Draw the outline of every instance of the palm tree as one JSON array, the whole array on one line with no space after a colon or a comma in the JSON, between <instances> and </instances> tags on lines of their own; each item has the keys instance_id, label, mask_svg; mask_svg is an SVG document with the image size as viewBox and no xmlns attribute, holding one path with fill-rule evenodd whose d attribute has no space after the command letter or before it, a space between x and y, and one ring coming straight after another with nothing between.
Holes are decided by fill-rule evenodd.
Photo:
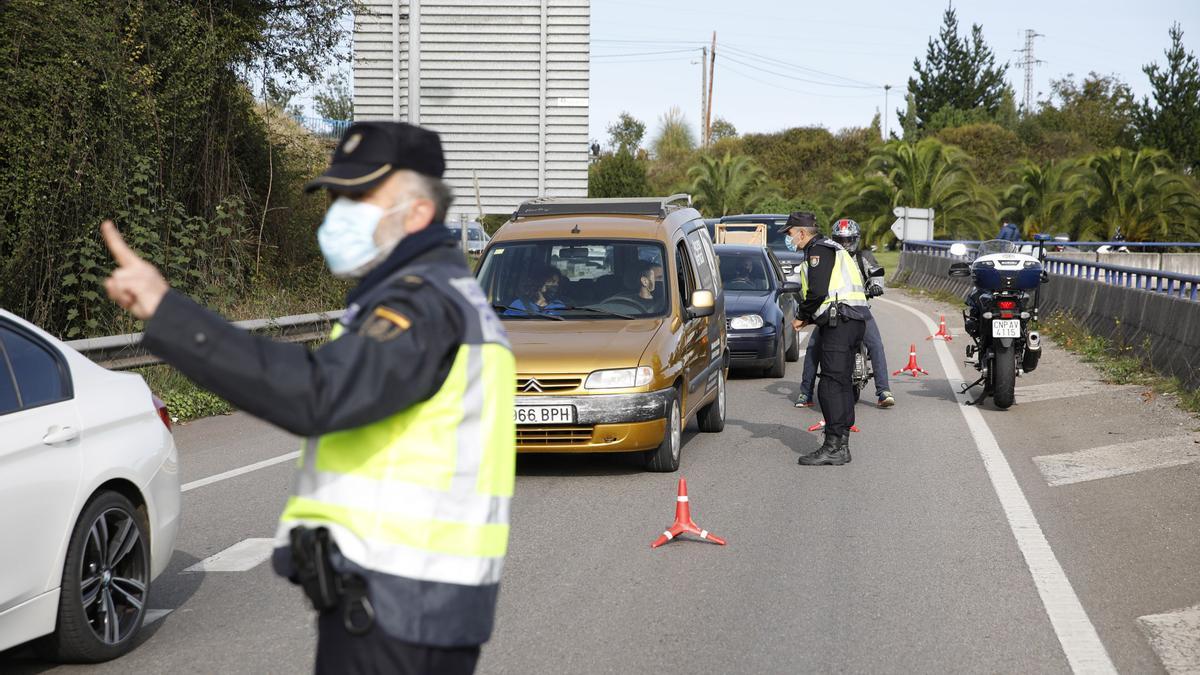
<instances>
[{"instance_id":1,"label":"palm tree","mask_svg":"<svg viewBox=\"0 0 1200 675\"><path fill-rule=\"evenodd\" d=\"M1004 206L999 214L1001 219L1014 221L1021 224L1025 236L1059 231L1066 225L1063 204L1060 198L1065 181L1079 165L1072 162L1050 162L1046 164L1039 164L1024 159L1015 171L1016 182L1003 191L1001 201Z\"/></svg>"},{"instance_id":2,"label":"palm tree","mask_svg":"<svg viewBox=\"0 0 1200 675\"><path fill-rule=\"evenodd\" d=\"M1071 233L1074 239L1089 237L1110 240L1119 232L1129 241L1161 241L1190 236L1200 218L1200 195L1186 177L1172 170L1173 164L1170 155L1160 150L1150 149L1133 150L1115 148L1091 155L1081 164L1080 169L1067 178L1057 204L1072 221Z\"/></svg>"},{"instance_id":3,"label":"palm tree","mask_svg":"<svg viewBox=\"0 0 1200 675\"><path fill-rule=\"evenodd\" d=\"M709 217L751 212L765 200L777 196L777 192L771 183L765 171L746 155L731 156L727 151L721 158L703 154L687 173L694 205Z\"/></svg>"},{"instance_id":4,"label":"palm tree","mask_svg":"<svg viewBox=\"0 0 1200 675\"><path fill-rule=\"evenodd\" d=\"M891 209L901 206L935 209L935 235L962 238L978 238L990 233L995 221L996 199L991 192L981 187L969 167L970 157L959 148L930 137L917 142L892 141L877 149L870 157L861 176L843 176L838 180L840 189L837 207L839 214L855 217L865 226L867 242L876 241L884 235L894 219Z\"/></svg>"}]
</instances>

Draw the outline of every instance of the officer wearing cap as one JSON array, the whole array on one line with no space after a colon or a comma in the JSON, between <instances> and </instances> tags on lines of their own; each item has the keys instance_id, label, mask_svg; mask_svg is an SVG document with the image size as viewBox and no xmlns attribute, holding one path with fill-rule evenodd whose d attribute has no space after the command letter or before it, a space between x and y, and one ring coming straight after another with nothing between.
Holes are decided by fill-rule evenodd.
<instances>
[{"instance_id":1,"label":"officer wearing cap","mask_svg":"<svg viewBox=\"0 0 1200 675\"><path fill-rule=\"evenodd\" d=\"M354 123L346 132L327 171L305 188L329 190L332 201L316 236L332 274L358 279L328 343L315 350L247 334L169 287L158 271L128 248L110 221L101 227L118 266L105 285L110 297L146 323L144 345L198 383L242 409L305 438L292 492L280 520L274 561L277 571L301 585L318 611L317 673L471 673L482 645L490 636L509 527L508 518L515 463L513 412L515 364L506 336L443 221L452 196L442 180L445 160L436 133L401 122Z\"/></svg>"},{"instance_id":2,"label":"officer wearing cap","mask_svg":"<svg viewBox=\"0 0 1200 675\"><path fill-rule=\"evenodd\" d=\"M807 212L793 212L779 230L788 236L788 244L804 251L806 258L800 269L802 289L795 329L814 323L821 332L820 379L817 394L826 423L824 443L815 452L799 457L800 465L841 465L850 462L849 434L855 420L854 412L855 400L851 378L855 354L859 349L865 335L865 322L870 316L863 279L854 259L837 243L820 235L814 214Z\"/></svg>"}]
</instances>

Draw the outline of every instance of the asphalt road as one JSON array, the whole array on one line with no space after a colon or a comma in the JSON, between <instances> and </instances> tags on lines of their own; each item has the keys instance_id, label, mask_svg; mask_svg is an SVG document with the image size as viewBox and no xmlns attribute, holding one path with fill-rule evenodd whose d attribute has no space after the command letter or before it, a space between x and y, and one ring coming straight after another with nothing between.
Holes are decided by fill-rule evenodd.
<instances>
[{"instance_id":1,"label":"asphalt road","mask_svg":"<svg viewBox=\"0 0 1200 675\"><path fill-rule=\"evenodd\" d=\"M820 436L803 430L821 416L817 410L793 410L798 364L781 380L738 378L730 383L728 426L722 434L687 433L679 474L649 474L623 456L524 456L519 460L512 537L494 638L484 649L480 673L733 672L1061 672L1066 671L1189 672L1200 660L1200 423L1140 389L1099 384L1093 369L1050 344L1039 370L1020 379L1016 407L1002 412L989 406L964 412L942 365L960 363L965 336L951 308L888 293L931 320L943 311L958 337L944 354L923 338L931 332L919 316L895 304L878 302L875 311L887 344L890 371L904 366L912 342L928 378L894 377L897 406L889 411L860 403L850 466L802 468L794 460L819 445ZM185 520L171 566L153 587L151 607L170 611L150 625L137 650L117 662L94 667L57 667L37 662L24 650L0 654L0 672L300 672L310 668L314 629L299 591L274 577L266 561L242 571L183 572L187 567L249 539L270 537L288 489L290 462L282 462L189 489L184 496ZM185 484L296 450L296 440L241 414L196 422L177 430ZM653 551L648 544L672 521L676 479L688 478L693 516L701 526L729 540L729 546L679 540Z\"/></svg>"}]
</instances>

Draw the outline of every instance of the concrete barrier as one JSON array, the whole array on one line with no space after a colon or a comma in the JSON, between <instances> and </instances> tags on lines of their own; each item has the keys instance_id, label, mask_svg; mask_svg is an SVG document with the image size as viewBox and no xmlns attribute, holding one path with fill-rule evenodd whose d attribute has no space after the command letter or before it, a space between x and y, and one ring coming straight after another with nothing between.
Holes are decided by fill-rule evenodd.
<instances>
[{"instance_id":1,"label":"concrete barrier","mask_svg":"<svg viewBox=\"0 0 1200 675\"><path fill-rule=\"evenodd\" d=\"M1093 333L1109 339L1119 346L1132 348L1133 353L1147 360L1161 374L1178 377L1189 388L1200 389L1200 303L1142 290L1056 275L1041 288L1041 315L1062 311L1077 318ZM898 282L932 290L947 291L964 298L972 287L970 278L951 278L946 276L953 259L903 251L896 277Z\"/></svg>"},{"instance_id":2,"label":"concrete barrier","mask_svg":"<svg viewBox=\"0 0 1200 675\"><path fill-rule=\"evenodd\" d=\"M1200 254L1192 253L1163 253L1160 268L1163 271L1168 271L1187 275L1200 276Z\"/></svg>"}]
</instances>

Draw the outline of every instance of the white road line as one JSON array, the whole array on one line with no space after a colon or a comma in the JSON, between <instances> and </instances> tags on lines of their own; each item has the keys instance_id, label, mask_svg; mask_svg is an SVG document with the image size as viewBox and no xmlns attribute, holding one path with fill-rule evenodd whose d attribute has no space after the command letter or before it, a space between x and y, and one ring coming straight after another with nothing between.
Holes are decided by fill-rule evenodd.
<instances>
[{"instance_id":1,"label":"white road line","mask_svg":"<svg viewBox=\"0 0 1200 675\"><path fill-rule=\"evenodd\" d=\"M181 486L181 492L185 492L214 483L245 474L253 471L298 458L300 454L299 450L285 454L211 476L187 483Z\"/></svg>"},{"instance_id":2,"label":"white road line","mask_svg":"<svg viewBox=\"0 0 1200 675\"><path fill-rule=\"evenodd\" d=\"M172 612L172 609L150 609L146 611L143 621L143 626L147 626L163 618Z\"/></svg>"},{"instance_id":3,"label":"white road line","mask_svg":"<svg viewBox=\"0 0 1200 675\"><path fill-rule=\"evenodd\" d=\"M240 572L250 570L270 557L275 547L275 540L271 538L248 538L183 570L183 573L202 572Z\"/></svg>"},{"instance_id":4,"label":"white road line","mask_svg":"<svg viewBox=\"0 0 1200 675\"><path fill-rule=\"evenodd\" d=\"M1185 673L1200 673L1200 605L1171 612L1140 617L1138 620L1165 669L1173 675L1181 675Z\"/></svg>"},{"instance_id":5,"label":"white road line","mask_svg":"<svg viewBox=\"0 0 1200 675\"><path fill-rule=\"evenodd\" d=\"M1134 385L1112 385L1097 381L1083 380L1045 383L1033 385L1017 387L1017 405L1028 403L1084 396L1101 393L1110 394L1120 391L1127 391L1141 389Z\"/></svg>"},{"instance_id":6,"label":"white road line","mask_svg":"<svg viewBox=\"0 0 1200 675\"><path fill-rule=\"evenodd\" d=\"M1165 438L1149 439L1065 453L1033 457L1034 461L1050 485L1057 486L1200 462L1200 436L1190 434Z\"/></svg>"},{"instance_id":7,"label":"white road line","mask_svg":"<svg viewBox=\"0 0 1200 675\"><path fill-rule=\"evenodd\" d=\"M961 413L971 433L1015 539L1024 557L1049 619L1071 668L1076 673L1117 673L1116 669L1071 584L1049 544L999 445L979 410L963 404L969 399L959 392L963 379L947 343L933 340L940 361L956 398ZM928 316L908 305L878 297L876 301L900 308L920 318L930 332L936 332L937 326Z\"/></svg>"}]
</instances>

